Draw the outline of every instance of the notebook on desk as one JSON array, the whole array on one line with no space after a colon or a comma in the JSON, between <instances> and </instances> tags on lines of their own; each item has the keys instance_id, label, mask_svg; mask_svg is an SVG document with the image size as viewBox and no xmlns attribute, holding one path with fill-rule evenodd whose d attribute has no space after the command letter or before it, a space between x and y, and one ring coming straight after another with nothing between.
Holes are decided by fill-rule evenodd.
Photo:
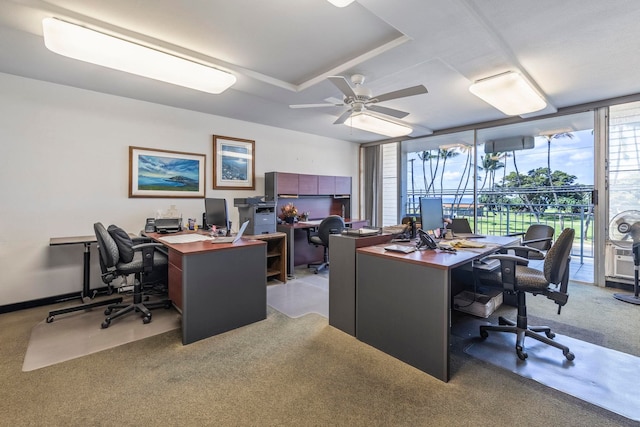
<instances>
[{"instance_id":1,"label":"notebook on desk","mask_svg":"<svg viewBox=\"0 0 640 427\"><path fill-rule=\"evenodd\" d=\"M218 237L210 241L214 244L219 243L234 243L238 241L242 238L242 236L250 221L251 220L246 220L242 225L240 229L236 235L235 236L225 237Z\"/></svg>"}]
</instances>

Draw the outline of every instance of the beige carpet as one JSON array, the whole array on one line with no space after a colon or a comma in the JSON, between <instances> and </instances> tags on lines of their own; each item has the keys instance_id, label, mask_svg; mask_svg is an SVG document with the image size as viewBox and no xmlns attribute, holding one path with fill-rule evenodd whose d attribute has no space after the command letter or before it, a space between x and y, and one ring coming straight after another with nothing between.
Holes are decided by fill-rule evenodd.
<instances>
[{"instance_id":1,"label":"beige carpet","mask_svg":"<svg viewBox=\"0 0 640 427\"><path fill-rule=\"evenodd\" d=\"M152 321L148 324L144 324L138 314L130 314L114 320L109 328L103 330L100 325L104 319L104 306L83 312L78 312L57 316L52 323L46 323L45 319L33 327L24 360L22 370L26 372L80 357L131 342L169 331L180 327L180 315L174 308L168 309L160 308L152 311Z\"/></svg>"}]
</instances>

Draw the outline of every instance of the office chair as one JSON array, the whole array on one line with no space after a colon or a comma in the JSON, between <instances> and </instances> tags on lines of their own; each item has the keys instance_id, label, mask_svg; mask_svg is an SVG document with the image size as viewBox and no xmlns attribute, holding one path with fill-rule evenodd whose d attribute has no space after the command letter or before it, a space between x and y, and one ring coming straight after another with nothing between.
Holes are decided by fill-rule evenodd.
<instances>
[{"instance_id":1,"label":"office chair","mask_svg":"<svg viewBox=\"0 0 640 427\"><path fill-rule=\"evenodd\" d=\"M331 215L331 216L324 218L318 227L317 233L313 233L310 229L307 229L308 237L308 243L317 246L323 246L323 262L319 263L312 263L308 264L308 268L315 267L314 273L317 273L329 266L328 254L329 240L329 236L332 234L340 234L345 227L343 218L337 215Z\"/></svg>"},{"instance_id":2,"label":"office chair","mask_svg":"<svg viewBox=\"0 0 640 427\"><path fill-rule=\"evenodd\" d=\"M107 286L111 286L111 282L118 277L134 274L133 303L129 304L122 303L109 305L105 310L106 318L101 325L103 329L109 327L111 321L128 313L135 312L141 313L145 325L151 321L152 316L150 309L162 307L169 308L172 303L168 300L149 302L143 302L143 278L149 280L153 277L164 279L166 284L168 264L167 255L159 251L163 246L157 243L152 243L149 239L139 238L132 240L126 232L120 228L112 225L107 229L99 222L94 224L94 229L97 239L100 258L101 276L102 280ZM114 315L110 316L113 310L117 311Z\"/></svg>"},{"instance_id":3,"label":"office chair","mask_svg":"<svg viewBox=\"0 0 640 427\"><path fill-rule=\"evenodd\" d=\"M453 231L454 235L458 233L470 234L473 233L469 222L467 218L451 218L451 222L448 226L449 229Z\"/></svg>"},{"instance_id":4,"label":"office chair","mask_svg":"<svg viewBox=\"0 0 640 427\"><path fill-rule=\"evenodd\" d=\"M510 293L515 293L517 298L517 323L499 316L499 325L486 325L480 326L480 335L483 339L488 337L488 331L509 332L516 334L516 352L519 358L524 361L528 356L524 349L524 337L529 337L562 350L565 357L571 361L576 357L570 352L569 348L552 340L556 336L549 327L543 326L537 327L528 325L525 296L527 292L536 295L541 294L558 304L558 315L568 299L567 291L569 276L570 253L575 235L574 229L566 228L549 250L544 262L544 267L542 271L528 267L528 260L514 255L503 254L489 255L488 259L499 259L502 267L492 272L478 272L479 280L486 284L502 284L503 289ZM542 331L546 336L540 335Z\"/></svg>"},{"instance_id":5,"label":"office chair","mask_svg":"<svg viewBox=\"0 0 640 427\"><path fill-rule=\"evenodd\" d=\"M520 246L528 247L536 249L535 251L520 250L516 252L516 255L535 260L543 260L547 251L551 248L555 231L553 227L543 224L531 224L525 233L515 233L507 235L509 236L523 236Z\"/></svg>"}]
</instances>

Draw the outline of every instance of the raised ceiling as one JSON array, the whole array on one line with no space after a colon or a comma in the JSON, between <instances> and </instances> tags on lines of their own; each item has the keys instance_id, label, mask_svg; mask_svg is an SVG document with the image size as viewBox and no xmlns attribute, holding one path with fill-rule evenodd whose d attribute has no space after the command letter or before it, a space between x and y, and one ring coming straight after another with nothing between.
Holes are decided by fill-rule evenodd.
<instances>
[{"instance_id":1,"label":"raised ceiling","mask_svg":"<svg viewBox=\"0 0 640 427\"><path fill-rule=\"evenodd\" d=\"M341 92L325 78L330 75L366 75L365 85L376 95L421 84L429 88L427 94L385 102L384 106L410 112L402 121L414 127L413 137L443 129L505 118L504 114L469 93L468 88L473 81L509 70L517 70L529 78L552 106L543 112L604 99L639 93L640 2L634 0L609 2L598 0L438 0L358 0L344 8L336 8L325 0L108 0L0 0L0 72L62 84L156 103L360 143L385 139L378 135L333 123L345 108L290 109L289 104L322 103L331 98L341 99ZM48 51L43 45L41 19L51 15L230 71L236 75L239 82L221 95L206 94L64 58Z\"/></svg>"}]
</instances>

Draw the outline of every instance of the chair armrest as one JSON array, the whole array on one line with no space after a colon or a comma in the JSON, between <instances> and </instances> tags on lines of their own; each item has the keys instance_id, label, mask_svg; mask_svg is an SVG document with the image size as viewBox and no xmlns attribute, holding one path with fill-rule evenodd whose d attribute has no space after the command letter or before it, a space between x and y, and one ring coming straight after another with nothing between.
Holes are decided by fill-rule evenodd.
<instances>
[{"instance_id":1,"label":"chair armrest","mask_svg":"<svg viewBox=\"0 0 640 427\"><path fill-rule=\"evenodd\" d=\"M519 265L522 265L527 266L529 262L530 261L526 258L515 255L505 254L493 254L485 257L484 259L495 259L499 260L502 264L503 261L509 261L514 262Z\"/></svg>"},{"instance_id":2,"label":"chair armrest","mask_svg":"<svg viewBox=\"0 0 640 427\"><path fill-rule=\"evenodd\" d=\"M161 243L144 243L132 246L133 251L141 251L143 259L143 267L145 272L149 272L153 269L154 251L164 247Z\"/></svg>"},{"instance_id":3,"label":"chair armrest","mask_svg":"<svg viewBox=\"0 0 640 427\"><path fill-rule=\"evenodd\" d=\"M529 258L529 254L533 252L538 254L544 258L544 252L532 247L516 245L506 246L501 249L501 253L505 253L511 250L515 253L516 256L524 258Z\"/></svg>"},{"instance_id":4,"label":"chair armrest","mask_svg":"<svg viewBox=\"0 0 640 427\"><path fill-rule=\"evenodd\" d=\"M523 232L519 232L515 233L512 233L506 234L506 237L508 237L523 236L527 233Z\"/></svg>"},{"instance_id":5,"label":"chair armrest","mask_svg":"<svg viewBox=\"0 0 640 427\"><path fill-rule=\"evenodd\" d=\"M132 237L132 242L134 246L137 245L145 243L149 243L153 242L153 240L147 237L143 236L135 236L137 237Z\"/></svg>"},{"instance_id":6,"label":"chair armrest","mask_svg":"<svg viewBox=\"0 0 640 427\"><path fill-rule=\"evenodd\" d=\"M532 243L545 242L550 242L552 241L552 237L544 237L546 238L541 238L526 240L521 242L521 245L525 245L524 246L528 245Z\"/></svg>"}]
</instances>

